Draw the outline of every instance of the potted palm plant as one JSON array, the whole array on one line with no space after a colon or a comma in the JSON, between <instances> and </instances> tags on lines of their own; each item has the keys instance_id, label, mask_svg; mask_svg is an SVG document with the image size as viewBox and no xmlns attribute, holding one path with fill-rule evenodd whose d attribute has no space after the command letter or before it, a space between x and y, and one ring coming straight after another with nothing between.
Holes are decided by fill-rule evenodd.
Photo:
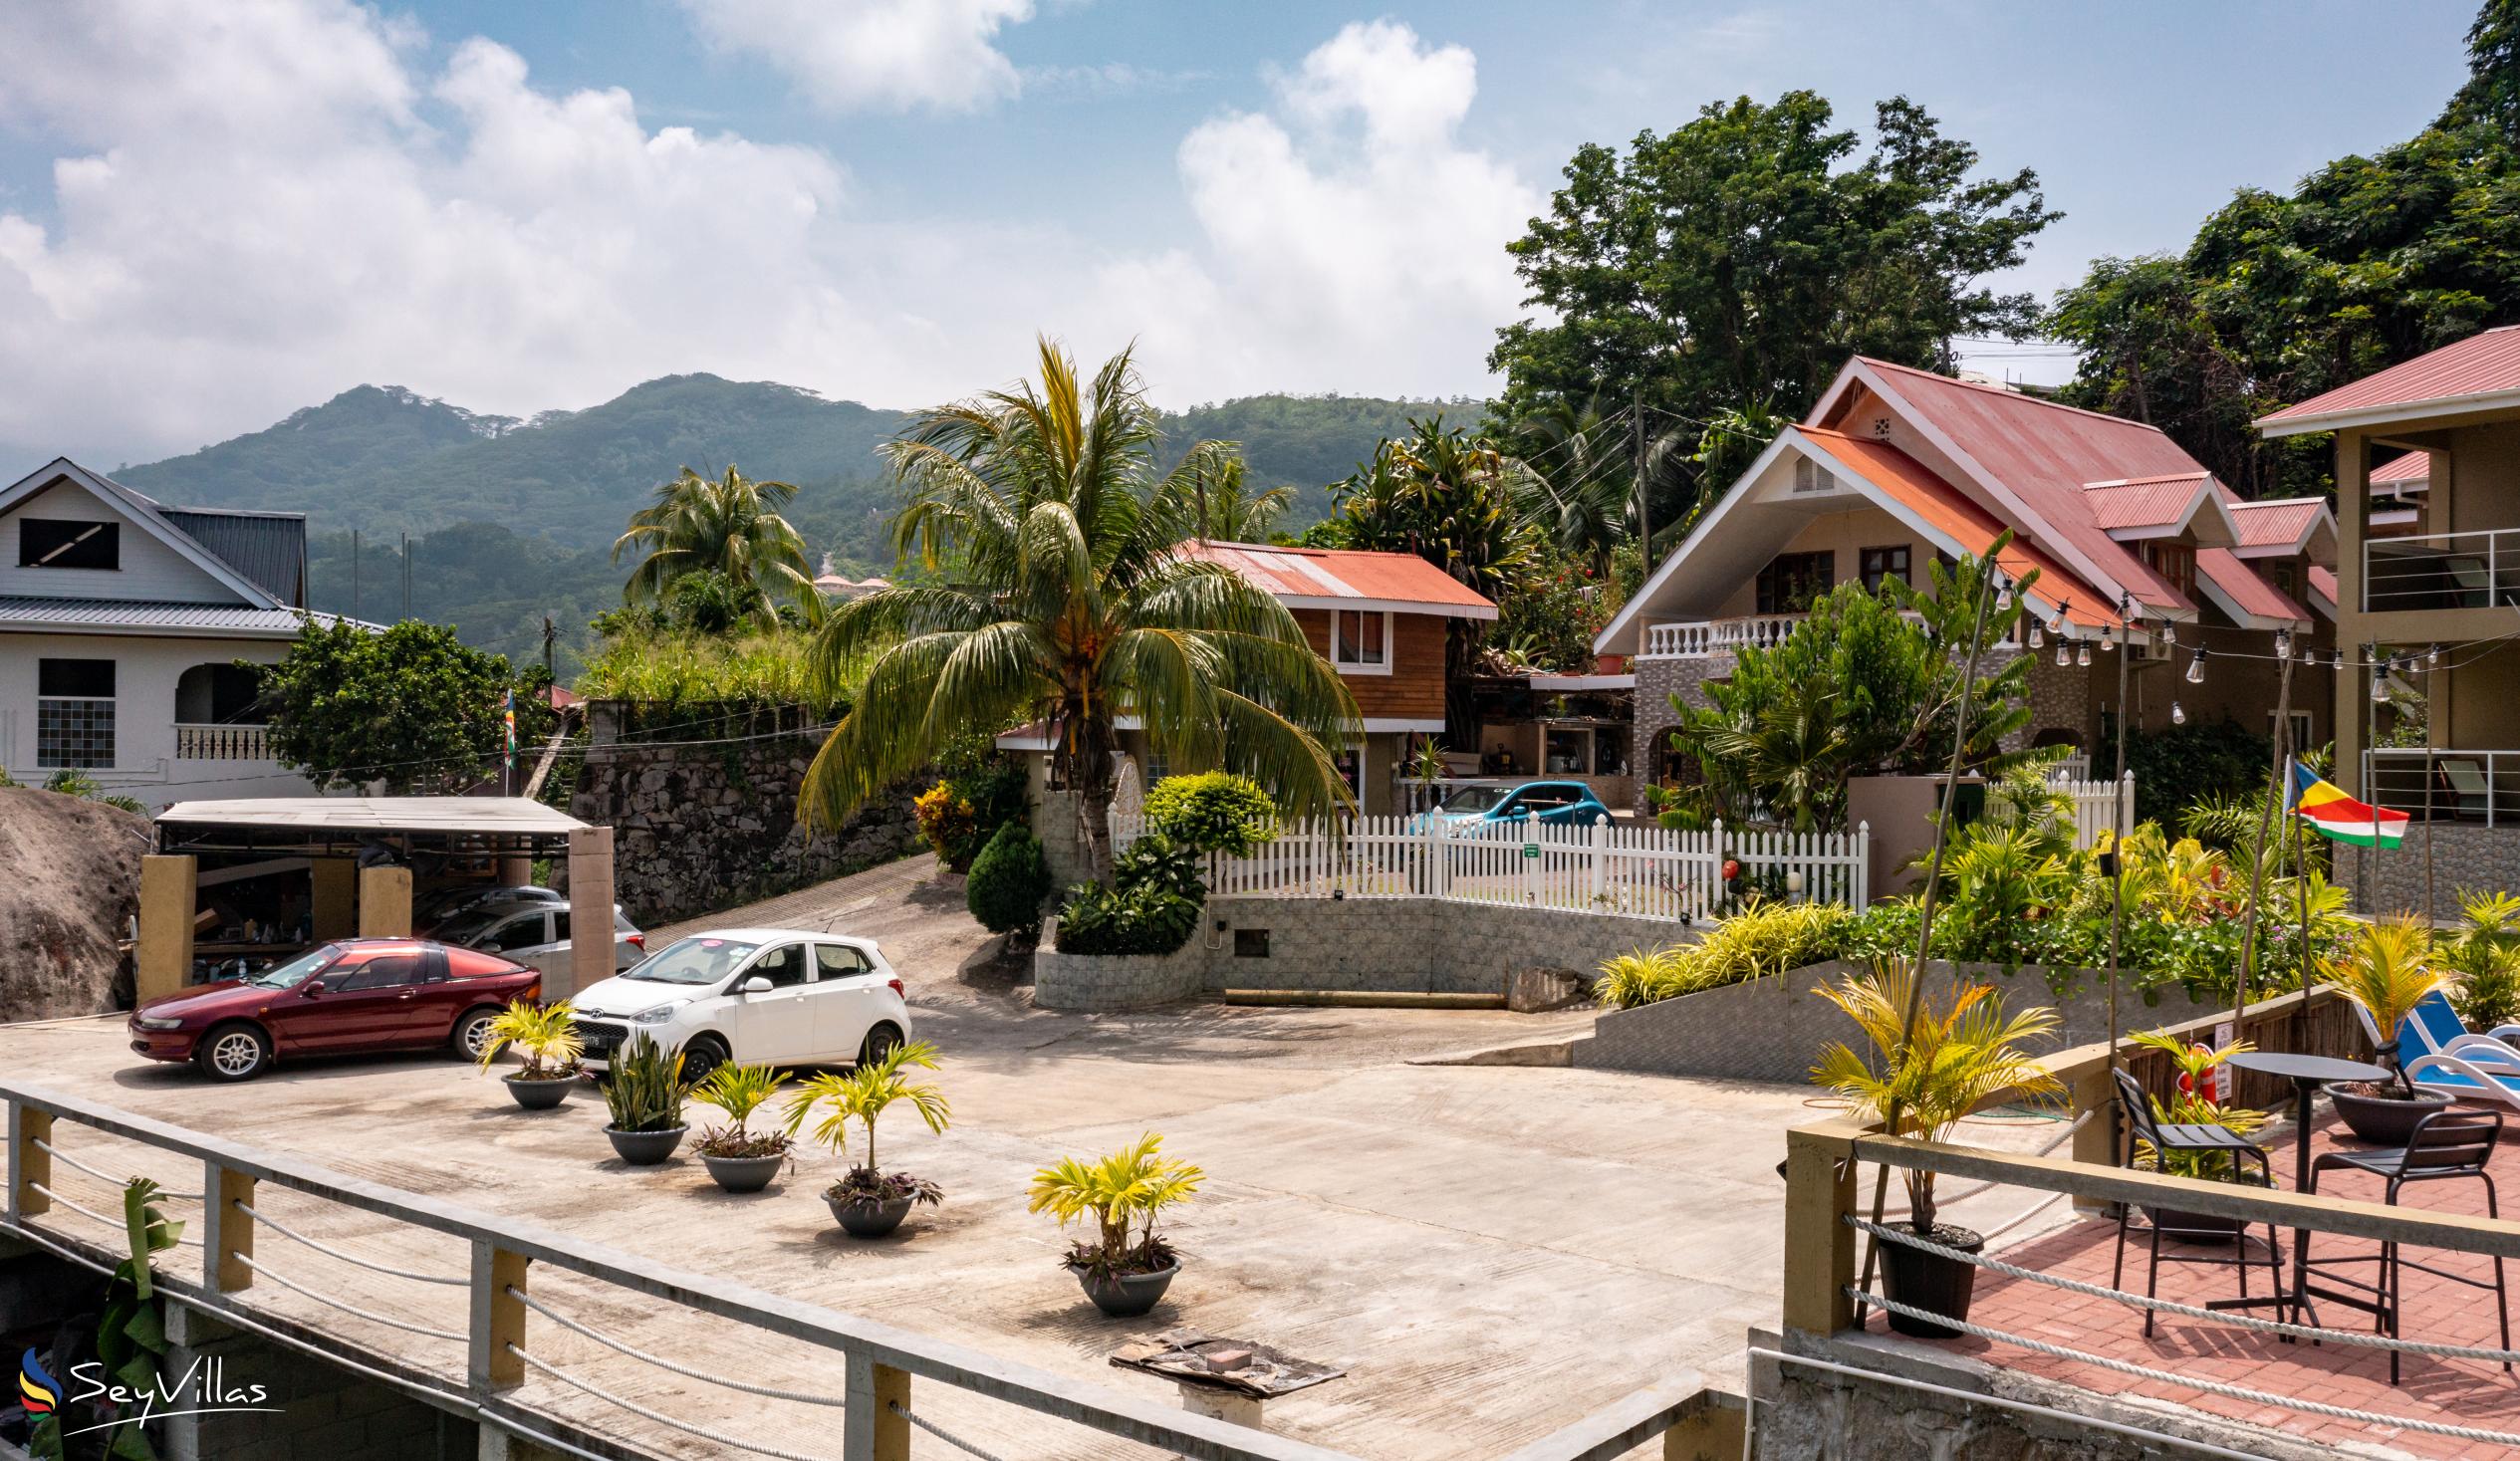
<instances>
[{"instance_id":1,"label":"potted palm plant","mask_svg":"<svg viewBox=\"0 0 2520 1461\"><path fill-rule=\"evenodd\" d=\"M567 1000L539 1006L519 998L492 1018L485 1035L480 1062L486 1072L501 1052L512 1047L524 1057L521 1068L504 1076L505 1088L518 1105L527 1109L550 1109L560 1105L581 1077L582 1044L574 1028L574 1008Z\"/></svg>"},{"instance_id":2,"label":"potted palm plant","mask_svg":"<svg viewBox=\"0 0 2520 1461\"><path fill-rule=\"evenodd\" d=\"M1179 1270L1179 1255L1153 1225L1158 1211L1189 1199L1205 1176L1195 1165L1160 1156L1161 1135L1148 1132L1137 1143L1088 1163L1072 1157L1036 1171L1029 1192L1029 1211L1053 1214L1063 1228L1079 1221L1091 1222L1095 1236L1075 1243L1062 1263L1077 1279L1089 1299L1108 1317L1129 1318L1144 1315L1158 1303Z\"/></svg>"},{"instance_id":3,"label":"potted palm plant","mask_svg":"<svg viewBox=\"0 0 2520 1461\"><path fill-rule=\"evenodd\" d=\"M828 1106L812 1137L846 1161L849 1126L854 1119L865 1127L865 1162L851 1167L823 1194L835 1218L849 1236L866 1239L882 1238L896 1230L914 1204L939 1204L942 1194L936 1183L905 1173L884 1173L878 1165L876 1138L879 1117L894 1100L906 1100L932 1132L942 1132L949 1124L949 1106L935 1086L912 1083L903 1072L911 1068L934 1070L938 1064L933 1044L921 1040L892 1048L881 1060L863 1061L846 1074L822 1074L800 1087L787 1105L787 1131L793 1134L817 1105Z\"/></svg>"},{"instance_id":4,"label":"potted palm plant","mask_svg":"<svg viewBox=\"0 0 2520 1461\"><path fill-rule=\"evenodd\" d=\"M668 1160L687 1131L682 1105L689 1089L681 1079L681 1053L667 1051L642 1031L613 1059L604 1090L610 1120L605 1131L621 1160L630 1165L656 1165Z\"/></svg>"},{"instance_id":5,"label":"potted palm plant","mask_svg":"<svg viewBox=\"0 0 2520 1461\"><path fill-rule=\"evenodd\" d=\"M2147 1096L2155 1119L2163 1123L2220 1125L2240 1136L2253 1136L2269 1119L2264 1111L2222 1104L2214 1097L2215 1072L2232 1057L2256 1050L2251 1042L2239 1041L2214 1049L2156 1031L2133 1034L2134 1043L2165 1053L2180 1071L2174 1098L2166 1102L2157 1095ZM2262 1168L2242 1164L2234 1153L2205 1151L2158 1151L2139 1139L2137 1164L2163 1174L2202 1180L2257 1184L2265 1180ZM2240 1220L2145 1205L2146 1216L2154 1226L2179 1235L2183 1241L2205 1243L2236 1241L2246 1224Z\"/></svg>"},{"instance_id":6,"label":"potted palm plant","mask_svg":"<svg viewBox=\"0 0 2520 1461\"><path fill-rule=\"evenodd\" d=\"M707 1171L720 1188L732 1194L763 1191L788 1159L794 1138L783 1131L752 1133L747 1119L778 1092L787 1079L770 1066L725 1064L714 1069L692 1092L698 1098L720 1109L734 1123L730 1126L712 1126L704 1132L695 1146Z\"/></svg>"},{"instance_id":7,"label":"potted palm plant","mask_svg":"<svg viewBox=\"0 0 2520 1461\"><path fill-rule=\"evenodd\" d=\"M2007 1017L1992 985L1965 985L1919 1000L1912 1031L1906 1021L1916 971L1900 960L1814 990L1854 1019L1870 1046L1869 1056L1840 1041L1826 1048L1813 1073L1816 1083L1851 1100L1861 1113L1886 1121L1890 1134L1939 1142L1965 1116L2005 1092L2033 1096L2058 1092L2062 1085L2018 1043L2053 1032L2059 1022L2053 1009L2035 1008ZM1973 1265L1892 1241L1878 1244L1886 1297L1916 1309L1958 1320L1966 1318L1976 1271ZM1934 1171L1911 1167L1902 1173L1909 1203L1905 1225L1919 1237L1970 1255L1984 1248L1982 1234L1937 1221ZM1947 1326L1890 1313L1893 1331L1918 1338L1947 1339L1958 1334Z\"/></svg>"},{"instance_id":8,"label":"potted palm plant","mask_svg":"<svg viewBox=\"0 0 2520 1461\"><path fill-rule=\"evenodd\" d=\"M2328 1088L2336 1112L2358 1138L2387 1145L2405 1146L2419 1120L2449 1104L2448 1096L2417 1092L2398 1061L2398 1030L2420 1002L2450 985L2451 975L2434 965L2431 929L2423 919L2407 914L2377 921L2366 928L2349 956L2325 961L2321 970L2329 987L2364 1012L2379 1039L2378 1062L2393 1073L2389 1083L2346 1083Z\"/></svg>"}]
</instances>

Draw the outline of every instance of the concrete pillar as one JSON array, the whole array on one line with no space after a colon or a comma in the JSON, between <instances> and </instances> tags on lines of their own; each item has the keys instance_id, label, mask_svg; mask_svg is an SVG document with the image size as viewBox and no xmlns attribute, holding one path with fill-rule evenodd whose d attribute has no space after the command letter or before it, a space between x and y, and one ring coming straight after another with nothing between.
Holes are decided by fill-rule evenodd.
<instances>
[{"instance_id":1,"label":"concrete pillar","mask_svg":"<svg viewBox=\"0 0 2520 1461\"><path fill-rule=\"evenodd\" d=\"M525 1366L517 1351L525 1349L527 1309L520 1297L528 1290L528 1258L477 1239L472 1246L468 1363L468 1381L476 1394L514 1388L523 1382Z\"/></svg>"},{"instance_id":2,"label":"concrete pillar","mask_svg":"<svg viewBox=\"0 0 2520 1461\"><path fill-rule=\"evenodd\" d=\"M501 886L518 886L529 885L533 882L532 857L524 855L503 855L498 859L496 876Z\"/></svg>"},{"instance_id":3,"label":"concrete pillar","mask_svg":"<svg viewBox=\"0 0 2520 1461\"><path fill-rule=\"evenodd\" d=\"M1724 1392L1709 1392L1706 1407L1680 1420L1663 1434L1662 1461L1737 1461L1745 1454L1746 1400Z\"/></svg>"},{"instance_id":4,"label":"concrete pillar","mask_svg":"<svg viewBox=\"0 0 2520 1461\"><path fill-rule=\"evenodd\" d=\"M1853 1302L1844 1291L1856 1281L1856 1233L1843 1219L1856 1209L1858 1194L1852 1138L1862 1127L1849 1121L1788 1130L1787 1191L1782 1321L1789 1328L1825 1338L1853 1325Z\"/></svg>"},{"instance_id":5,"label":"concrete pillar","mask_svg":"<svg viewBox=\"0 0 2520 1461\"><path fill-rule=\"evenodd\" d=\"M358 928L358 870L355 860L350 858L316 858L311 863L311 924L313 941L321 943L357 936Z\"/></svg>"},{"instance_id":6,"label":"concrete pillar","mask_svg":"<svg viewBox=\"0 0 2520 1461\"><path fill-rule=\"evenodd\" d=\"M2075 1131L2071 1144L2072 1159L2083 1164L2115 1167L2118 1163L2117 1089L2107 1066L2077 1078L2072 1085L2072 1110L2078 1118L2088 1111L2091 1118ZM2071 1200L2075 1211L2083 1217L2104 1218L2112 1216L2115 1206L2105 1200L2077 1195Z\"/></svg>"},{"instance_id":7,"label":"concrete pillar","mask_svg":"<svg viewBox=\"0 0 2520 1461\"><path fill-rule=\"evenodd\" d=\"M547 972L541 989L546 1002L568 998L576 992L614 975L613 908L617 901L614 856L614 829L607 827L573 829L569 836L569 894L572 917L572 951L566 976Z\"/></svg>"},{"instance_id":8,"label":"concrete pillar","mask_svg":"<svg viewBox=\"0 0 2520 1461\"><path fill-rule=\"evenodd\" d=\"M179 993L189 981L192 966L197 892L197 858L187 854L151 854L143 856L141 870L138 939L135 955L136 1000L141 1003Z\"/></svg>"},{"instance_id":9,"label":"concrete pillar","mask_svg":"<svg viewBox=\"0 0 2520 1461\"><path fill-rule=\"evenodd\" d=\"M203 1250L205 1287L216 1294L232 1294L249 1289L253 1284L254 1219L238 1205L252 1207L256 1198L257 1178L212 1162L205 1164L205 1204Z\"/></svg>"},{"instance_id":10,"label":"concrete pillar","mask_svg":"<svg viewBox=\"0 0 2520 1461\"><path fill-rule=\"evenodd\" d=\"M13 1102L7 1107L11 1118L7 1155L8 1164L7 1213L13 1221L50 1212L52 1202L47 1192L35 1190L39 1185L49 1189L52 1183L51 1153L36 1143L50 1143L54 1119L49 1112Z\"/></svg>"},{"instance_id":11,"label":"concrete pillar","mask_svg":"<svg viewBox=\"0 0 2520 1461\"><path fill-rule=\"evenodd\" d=\"M860 1353L848 1353L842 1454L845 1461L909 1461L909 1428L906 1414L911 1404L910 1375L905 1371L876 1362Z\"/></svg>"},{"instance_id":12,"label":"concrete pillar","mask_svg":"<svg viewBox=\"0 0 2520 1461\"><path fill-rule=\"evenodd\" d=\"M409 868L396 866L372 866L359 869L358 930L362 938L404 938L412 935L412 876Z\"/></svg>"}]
</instances>

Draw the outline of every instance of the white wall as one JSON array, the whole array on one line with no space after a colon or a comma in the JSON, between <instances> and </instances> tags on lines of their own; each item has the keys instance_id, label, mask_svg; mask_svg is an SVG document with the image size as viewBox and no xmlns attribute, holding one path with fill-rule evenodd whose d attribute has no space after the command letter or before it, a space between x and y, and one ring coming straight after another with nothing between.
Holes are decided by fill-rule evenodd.
<instances>
[{"instance_id":1,"label":"white wall","mask_svg":"<svg viewBox=\"0 0 2520 1461\"><path fill-rule=\"evenodd\" d=\"M126 514L74 483L62 480L0 518L0 595L42 598L80 598L191 604L239 604L247 601ZM27 518L120 523L118 571L19 567L19 522Z\"/></svg>"},{"instance_id":2,"label":"white wall","mask_svg":"<svg viewBox=\"0 0 2520 1461\"><path fill-rule=\"evenodd\" d=\"M37 766L38 661L45 658L111 659L116 662L116 767L87 772L112 792L136 798L153 810L187 799L312 795L312 785L269 761L178 760L176 756L175 711L178 679L190 666L246 659L267 664L284 657L292 640L198 637L0 633L0 764L14 780L38 786L55 771Z\"/></svg>"}]
</instances>

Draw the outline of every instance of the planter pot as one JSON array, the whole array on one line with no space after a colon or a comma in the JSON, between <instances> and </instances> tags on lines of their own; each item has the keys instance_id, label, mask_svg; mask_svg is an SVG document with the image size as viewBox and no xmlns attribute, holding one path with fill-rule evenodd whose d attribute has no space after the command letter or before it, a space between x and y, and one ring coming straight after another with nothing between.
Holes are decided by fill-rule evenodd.
<instances>
[{"instance_id":1,"label":"planter pot","mask_svg":"<svg viewBox=\"0 0 2520 1461\"><path fill-rule=\"evenodd\" d=\"M783 1153L752 1157L721 1157L702 1152L701 1160L712 1179L726 1192L742 1194L763 1191L776 1176L788 1158Z\"/></svg>"},{"instance_id":2,"label":"planter pot","mask_svg":"<svg viewBox=\"0 0 2520 1461\"><path fill-rule=\"evenodd\" d=\"M580 1079L575 1075L545 1080L508 1079L504 1083L510 1096L520 1107L531 1110L545 1110L559 1107Z\"/></svg>"},{"instance_id":3,"label":"planter pot","mask_svg":"<svg viewBox=\"0 0 2520 1461\"><path fill-rule=\"evenodd\" d=\"M672 1156L687 1131L686 1125L658 1131L626 1132L607 1125L605 1133L621 1159L630 1165L659 1165Z\"/></svg>"},{"instance_id":4,"label":"planter pot","mask_svg":"<svg viewBox=\"0 0 2520 1461\"><path fill-rule=\"evenodd\" d=\"M1880 1246L1885 1296L1899 1303L1956 1320L1967 1318L1977 1270L1973 1265L1885 1240ZM1890 1311L1887 1317L1893 1333L1920 1339L1953 1339L1961 1333L1941 1324L1917 1320ZM1929 1237L1943 1246L1972 1254L1982 1251L1985 1239L1976 1232L1938 1224Z\"/></svg>"},{"instance_id":5,"label":"planter pot","mask_svg":"<svg viewBox=\"0 0 2520 1461\"><path fill-rule=\"evenodd\" d=\"M1114 1318L1134 1318L1143 1316L1156 1306L1181 1269L1177 1262L1170 1267L1151 1273L1102 1278L1087 1270L1071 1268L1087 1297L1106 1316Z\"/></svg>"},{"instance_id":6,"label":"planter pot","mask_svg":"<svg viewBox=\"0 0 2520 1461\"><path fill-rule=\"evenodd\" d=\"M2421 1119L2451 1103L2447 1095L2424 1094L2411 1100L2394 1095L2376 1096L2349 1084L2328 1088L2336 1112L2354 1134L2362 1140L2388 1146L2404 1146L2410 1140L2415 1126Z\"/></svg>"},{"instance_id":7,"label":"planter pot","mask_svg":"<svg viewBox=\"0 0 2520 1461\"><path fill-rule=\"evenodd\" d=\"M836 1220L850 1237L862 1239L879 1239L888 1236L900 1226L915 1200L909 1196L873 1201L863 1200L843 1201L826 1194L826 1201Z\"/></svg>"}]
</instances>

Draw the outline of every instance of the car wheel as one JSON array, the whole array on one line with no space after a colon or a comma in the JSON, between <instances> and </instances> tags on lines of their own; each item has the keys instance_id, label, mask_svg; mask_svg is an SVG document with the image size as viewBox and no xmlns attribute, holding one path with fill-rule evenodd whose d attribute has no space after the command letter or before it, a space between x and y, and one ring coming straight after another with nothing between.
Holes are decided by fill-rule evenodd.
<instances>
[{"instance_id":1,"label":"car wheel","mask_svg":"<svg viewBox=\"0 0 2520 1461\"><path fill-rule=\"evenodd\" d=\"M468 1011L457 1020L449 1042L454 1051L468 1060L478 1062L490 1040L490 1029L498 1014L498 1010L485 1007Z\"/></svg>"},{"instance_id":2,"label":"car wheel","mask_svg":"<svg viewBox=\"0 0 2520 1461\"><path fill-rule=\"evenodd\" d=\"M236 1024L212 1029L196 1052L195 1059L201 1070L215 1080L226 1082L243 1082L259 1075L271 1064L271 1042L261 1031L250 1025Z\"/></svg>"},{"instance_id":3,"label":"car wheel","mask_svg":"<svg viewBox=\"0 0 2520 1461\"><path fill-rule=\"evenodd\" d=\"M729 1059L729 1053L723 1042L714 1036L703 1035L694 1038L685 1045L682 1054L682 1078L688 1084L695 1085L704 1080Z\"/></svg>"},{"instance_id":4,"label":"car wheel","mask_svg":"<svg viewBox=\"0 0 2520 1461\"><path fill-rule=\"evenodd\" d=\"M865 1037L858 1059L859 1065L869 1065L882 1061L902 1043L902 1034L898 1028L887 1022L877 1024Z\"/></svg>"}]
</instances>

